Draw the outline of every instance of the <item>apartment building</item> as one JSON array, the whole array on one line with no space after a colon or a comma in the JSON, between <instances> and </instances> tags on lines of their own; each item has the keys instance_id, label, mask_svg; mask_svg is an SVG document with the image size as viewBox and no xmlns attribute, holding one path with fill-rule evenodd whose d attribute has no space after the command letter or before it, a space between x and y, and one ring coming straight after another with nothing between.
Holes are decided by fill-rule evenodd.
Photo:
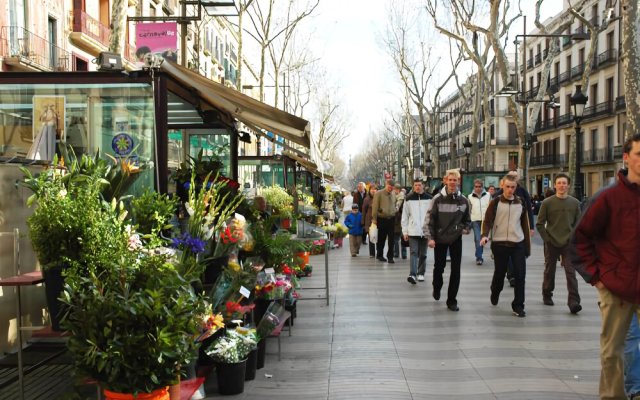
<instances>
[{"instance_id":1,"label":"apartment building","mask_svg":"<svg viewBox=\"0 0 640 400\"><path fill-rule=\"evenodd\" d=\"M545 103L540 111L535 127L530 166L531 189L533 194L542 194L558 173L568 171L569 151L575 128L570 99L583 76L587 64L591 65L589 85L581 90L588 98L582 122L582 144L579 153L583 178L584 195L591 196L602 187L612 182L621 164L621 148L624 138L626 120L621 58L621 20L615 17L621 12L619 8L606 13L607 20L603 21L605 8L608 2L604 0L595 0L588 3L583 12L585 17L594 25L608 24L605 30L599 34L596 52L592 59L587 59L590 45L589 41L574 42L568 37L561 38L561 53L554 58L549 77L548 93L552 93L560 104L559 108L551 108ZM532 99L537 95L544 71L544 62L553 38L530 38L525 49L526 63L519 66L521 88L526 86L525 99ZM587 30L577 19L564 33L568 34ZM550 33L561 22L556 18L546 22ZM521 81L526 74L526 82Z\"/></svg>"}]
</instances>

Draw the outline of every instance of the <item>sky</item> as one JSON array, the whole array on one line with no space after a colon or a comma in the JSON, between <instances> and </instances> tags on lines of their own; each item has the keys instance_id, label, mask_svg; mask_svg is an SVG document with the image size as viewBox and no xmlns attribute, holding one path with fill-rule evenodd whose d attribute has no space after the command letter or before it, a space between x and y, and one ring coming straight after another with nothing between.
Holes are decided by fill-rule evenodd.
<instances>
[{"instance_id":1,"label":"sky","mask_svg":"<svg viewBox=\"0 0 640 400\"><path fill-rule=\"evenodd\" d=\"M383 118L389 114L389 110L399 110L401 88L397 74L391 61L380 44L380 37L384 31L387 21L386 9L391 0L322 0L315 15L308 23L314 33L310 37L309 43L328 71L328 77L338 89L342 95L343 106L350 117L349 137L344 140L340 153L344 161L348 162L349 156L354 156L363 149L372 132L378 130L382 125ZM562 10L562 2L557 0L546 0L541 10L542 20L558 13ZM528 28L533 27L534 11L534 0L522 0L523 11L528 17ZM512 38L517 33L522 33L522 23L514 24Z\"/></svg>"}]
</instances>

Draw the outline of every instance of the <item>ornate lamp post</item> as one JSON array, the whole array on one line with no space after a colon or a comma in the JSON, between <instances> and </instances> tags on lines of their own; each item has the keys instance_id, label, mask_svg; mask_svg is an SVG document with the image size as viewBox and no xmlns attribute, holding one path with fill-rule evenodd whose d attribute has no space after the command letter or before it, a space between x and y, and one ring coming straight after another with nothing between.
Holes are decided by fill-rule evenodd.
<instances>
[{"instance_id":1,"label":"ornate lamp post","mask_svg":"<svg viewBox=\"0 0 640 400\"><path fill-rule=\"evenodd\" d=\"M470 172L470 168L469 159L471 153L471 149L473 145L469 140L469 137L467 136L464 143L463 144L464 150L466 157L466 170Z\"/></svg>"},{"instance_id":2,"label":"ornate lamp post","mask_svg":"<svg viewBox=\"0 0 640 400\"><path fill-rule=\"evenodd\" d=\"M582 153L582 146L581 121L583 117L585 107L589 97L584 95L581 90L581 85L576 85L576 89L575 92L571 98L571 102L573 109L573 113L575 125L576 145L576 157L575 176L574 193L576 198L580 201L582 201L584 194L584 181L580 169L581 169Z\"/></svg>"}]
</instances>

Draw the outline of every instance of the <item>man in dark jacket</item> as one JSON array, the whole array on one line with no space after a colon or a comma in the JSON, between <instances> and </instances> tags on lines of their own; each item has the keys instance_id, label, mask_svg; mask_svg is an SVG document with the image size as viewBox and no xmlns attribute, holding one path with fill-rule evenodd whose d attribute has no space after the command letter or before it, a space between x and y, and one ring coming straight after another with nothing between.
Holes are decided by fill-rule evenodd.
<instances>
[{"instance_id":1,"label":"man in dark jacket","mask_svg":"<svg viewBox=\"0 0 640 400\"><path fill-rule=\"evenodd\" d=\"M428 246L434 249L433 293L434 300L439 300L441 289L443 285L443 275L448 251L450 253L451 263L450 279L448 288L447 307L452 311L460 311L456 300L460 282L460 269L462 253L462 242L461 235L469 233L471 228L470 209L468 200L462 195L458 189L461 174L456 170L448 170L444 179L446 184L439 193L433 198L431 208L426 217L423 228L424 235L428 240Z\"/></svg>"},{"instance_id":2,"label":"man in dark jacket","mask_svg":"<svg viewBox=\"0 0 640 400\"><path fill-rule=\"evenodd\" d=\"M368 193L366 189L366 186L364 182L358 182L356 190L353 195L353 203L358 204L360 211L364 210L364 201ZM367 233L365 230L362 237L362 245L366 244L366 239Z\"/></svg>"},{"instance_id":3,"label":"man in dark jacket","mask_svg":"<svg viewBox=\"0 0 640 400\"><path fill-rule=\"evenodd\" d=\"M625 339L633 314L639 315L640 306L640 134L635 134L623 144L623 160L627 165L627 170L619 171L617 183L597 193L591 200L576 228L572 240L575 252L574 266L586 281L598 289L599 305L602 321L600 340L601 371L599 393L601 399L627 399L623 383L623 359L622 352Z\"/></svg>"}]
</instances>

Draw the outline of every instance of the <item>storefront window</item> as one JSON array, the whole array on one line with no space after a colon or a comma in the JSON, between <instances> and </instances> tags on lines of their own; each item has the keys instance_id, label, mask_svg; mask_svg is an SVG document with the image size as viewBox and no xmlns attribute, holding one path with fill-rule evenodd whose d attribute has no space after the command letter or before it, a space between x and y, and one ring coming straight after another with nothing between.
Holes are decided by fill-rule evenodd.
<instances>
[{"instance_id":1,"label":"storefront window","mask_svg":"<svg viewBox=\"0 0 640 400\"><path fill-rule=\"evenodd\" d=\"M155 162L154 124L155 111L151 86L143 83L85 84L76 83L72 84L8 84L0 86L0 156L24 158L28 160L52 160L55 154L59 154L62 142L68 144L78 156L98 150L117 159L128 159L141 165ZM142 172L133 189L144 186L154 187L154 169L150 168Z\"/></svg>"},{"instance_id":2,"label":"storefront window","mask_svg":"<svg viewBox=\"0 0 640 400\"><path fill-rule=\"evenodd\" d=\"M168 164L170 173L174 172L180 165L183 162L188 159L187 155L196 159L201 149L203 159L216 158L222 161L222 168L219 174L230 177L231 153L231 137L228 131L224 129L204 128L206 129L170 129L168 132ZM174 188L175 182L169 181L170 187ZM189 144L187 147L185 143Z\"/></svg>"}]
</instances>

